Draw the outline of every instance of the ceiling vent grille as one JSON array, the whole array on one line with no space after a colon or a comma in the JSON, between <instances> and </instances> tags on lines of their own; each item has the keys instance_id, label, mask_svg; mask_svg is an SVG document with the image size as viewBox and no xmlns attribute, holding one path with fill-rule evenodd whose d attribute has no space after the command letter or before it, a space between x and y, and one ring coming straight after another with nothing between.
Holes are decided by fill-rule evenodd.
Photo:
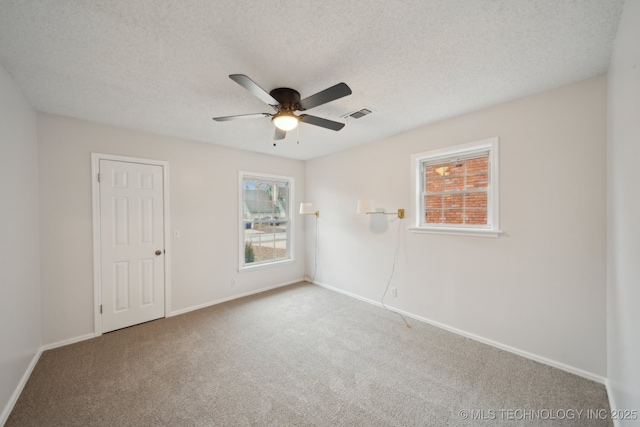
<instances>
[{"instance_id":1,"label":"ceiling vent grille","mask_svg":"<svg viewBox=\"0 0 640 427\"><path fill-rule=\"evenodd\" d=\"M343 116L342 117L342 118L349 119L359 119L363 117L372 113L373 113L373 110L369 108L362 108L362 109L349 113Z\"/></svg>"}]
</instances>

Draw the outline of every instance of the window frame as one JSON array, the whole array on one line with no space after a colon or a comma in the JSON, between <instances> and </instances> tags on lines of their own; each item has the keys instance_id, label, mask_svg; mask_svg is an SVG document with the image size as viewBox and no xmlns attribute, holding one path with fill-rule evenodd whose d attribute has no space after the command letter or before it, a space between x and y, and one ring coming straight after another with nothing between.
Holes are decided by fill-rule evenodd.
<instances>
[{"instance_id":1,"label":"window frame","mask_svg":"<svg viewBox=\"0 0 640 427\"><path fill-rule=\"evenodd\" d=\"M238 272L247 271L291 263L295 262L293 242L294 242L294 227L293 202L295 191L295 181L294 177L245 171L239 171L238 191L238 229L239 237L238 241L239 245L238 250ZM279 182L287 182L288 186L287 215L286 257L275 259L267 261L255 262L248 264L245 263L245 240L244 197L243 184L246 178L252 178L260 180Z\"/></svg>"},{"instance_id":2,"label":"window frame","mask_svg":"<svg viewBox=\"0 0 640 427\"><path fill-rule=\"evenodd\" d=\"M411 155L412 185L414 222L409 231L417 233L446 234L497 237L502 233L499 227L499 137L494 137L455 146L437 149ZM434 224L425 222L425 194L424 190L425 180L423 165L426 163L454 161L459 158L463 158L488 152L488 170L487 207L487 225L459 224Z\"/></svg>"}]
</instances>

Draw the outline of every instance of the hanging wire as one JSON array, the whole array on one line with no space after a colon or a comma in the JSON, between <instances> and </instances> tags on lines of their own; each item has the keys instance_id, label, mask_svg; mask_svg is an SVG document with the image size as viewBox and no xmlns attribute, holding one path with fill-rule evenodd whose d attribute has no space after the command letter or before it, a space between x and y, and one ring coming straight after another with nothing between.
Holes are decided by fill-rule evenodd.
<instances>
[{"instance_id":1,"label":"hanging wire","mask_svg":"<svg viewBox=\"0 0 640 427\"><path fill-rule=\"evenodd\" d=\"M381 304L386 310L396 314L400 316L404 322L407 328L411 328L410 325L402 314L396 311L390 309L384 304L384 299L389 289L391 282L393 278L397 262L399 250L400 243L401 231L402 219L399 219L398 223L397 240L396 246L391 273L387 282L385 290L381 298Z\"/></svg>"},{"instance_id":2,"label":"hanging wire","mask_svg":"<svg viewBox=\"0 0 640 427\"><path fill-rule=\"evenodd\" d=\"M319 217L316 217L315 224L315 245L314 264L314 268L313 275L311 279L312 283L315 279L315 278L317 270L318 261L319 247L319 237L318 233L319 221Z\"/></svg>"},{"instance_id":3,"label":"hanging wire","mask_svg":"<svg viewBox=\"0 0 640 427\"><path fill-rule=\"evenodd\" d=\"M318 260L319 247L318 228L319 219L316 215L315 224L315 246L314 263L314 267L313 274L310 278L308 275L303 276L305 280L308 279L308 281L312 283L314 282L317 270Z\"/></svg>"}]
</instances>

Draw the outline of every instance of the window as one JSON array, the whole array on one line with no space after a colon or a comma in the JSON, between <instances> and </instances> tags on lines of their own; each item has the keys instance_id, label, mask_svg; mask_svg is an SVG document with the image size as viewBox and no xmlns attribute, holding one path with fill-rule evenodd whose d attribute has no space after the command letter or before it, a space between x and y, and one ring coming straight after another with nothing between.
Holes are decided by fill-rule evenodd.
<instances>
[{"instance_id":1,"label":"window","mask_svg":"<svg viewBox=\"0 0 640 427\"><path fill-rule=\"evenodd\" d=\"M497 237L500 232L498 218L498 137L459 146L412 155L412 162L415 173L415 225L411 231L455 234L485 235Z\"/></svg>"},{"instance_id":2,"label":"window","mask_svg":"<svg viewBox=\"0 0 640 427\"><path fill-rule=\"evenodd\" d=\"M291 196L293 192L293 178L280 176L240 172L240 241L239 262L240 270L253 267L291 260Z\"/></svg>"}]
</instances>

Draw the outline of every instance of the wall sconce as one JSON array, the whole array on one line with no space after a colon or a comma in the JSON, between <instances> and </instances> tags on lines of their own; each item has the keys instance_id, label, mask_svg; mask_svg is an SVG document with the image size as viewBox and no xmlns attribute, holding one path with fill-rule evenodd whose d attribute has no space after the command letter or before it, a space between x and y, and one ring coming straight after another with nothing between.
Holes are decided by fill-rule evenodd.
<instances>
[{"instance_id":1,"label":"wall sconce","mask_svg":"<svg viewBox=\"0 0 640 427\"><path fill-rule=\"evenodd\" d=\"M300 203L300 206L299 213L303 215L314 215L319 218L319 211L314 208L312 203Z\"/></svg>"},{"instance_id":2,"label":"wall sconce","mask_svg":"<svg viewBox=\"0 0 640 427\"><path fill-rule=\"evenodd\" d=\"M359 199L357 206L357 214L375 214L392 215L396 215L395 211L390 213L385 212L381 212L375 211L374 205L372 200ZM404 209L398 209L397 214L398 218L404 218L404 213L405 215Z\"/></svg>"}]
</instances>

